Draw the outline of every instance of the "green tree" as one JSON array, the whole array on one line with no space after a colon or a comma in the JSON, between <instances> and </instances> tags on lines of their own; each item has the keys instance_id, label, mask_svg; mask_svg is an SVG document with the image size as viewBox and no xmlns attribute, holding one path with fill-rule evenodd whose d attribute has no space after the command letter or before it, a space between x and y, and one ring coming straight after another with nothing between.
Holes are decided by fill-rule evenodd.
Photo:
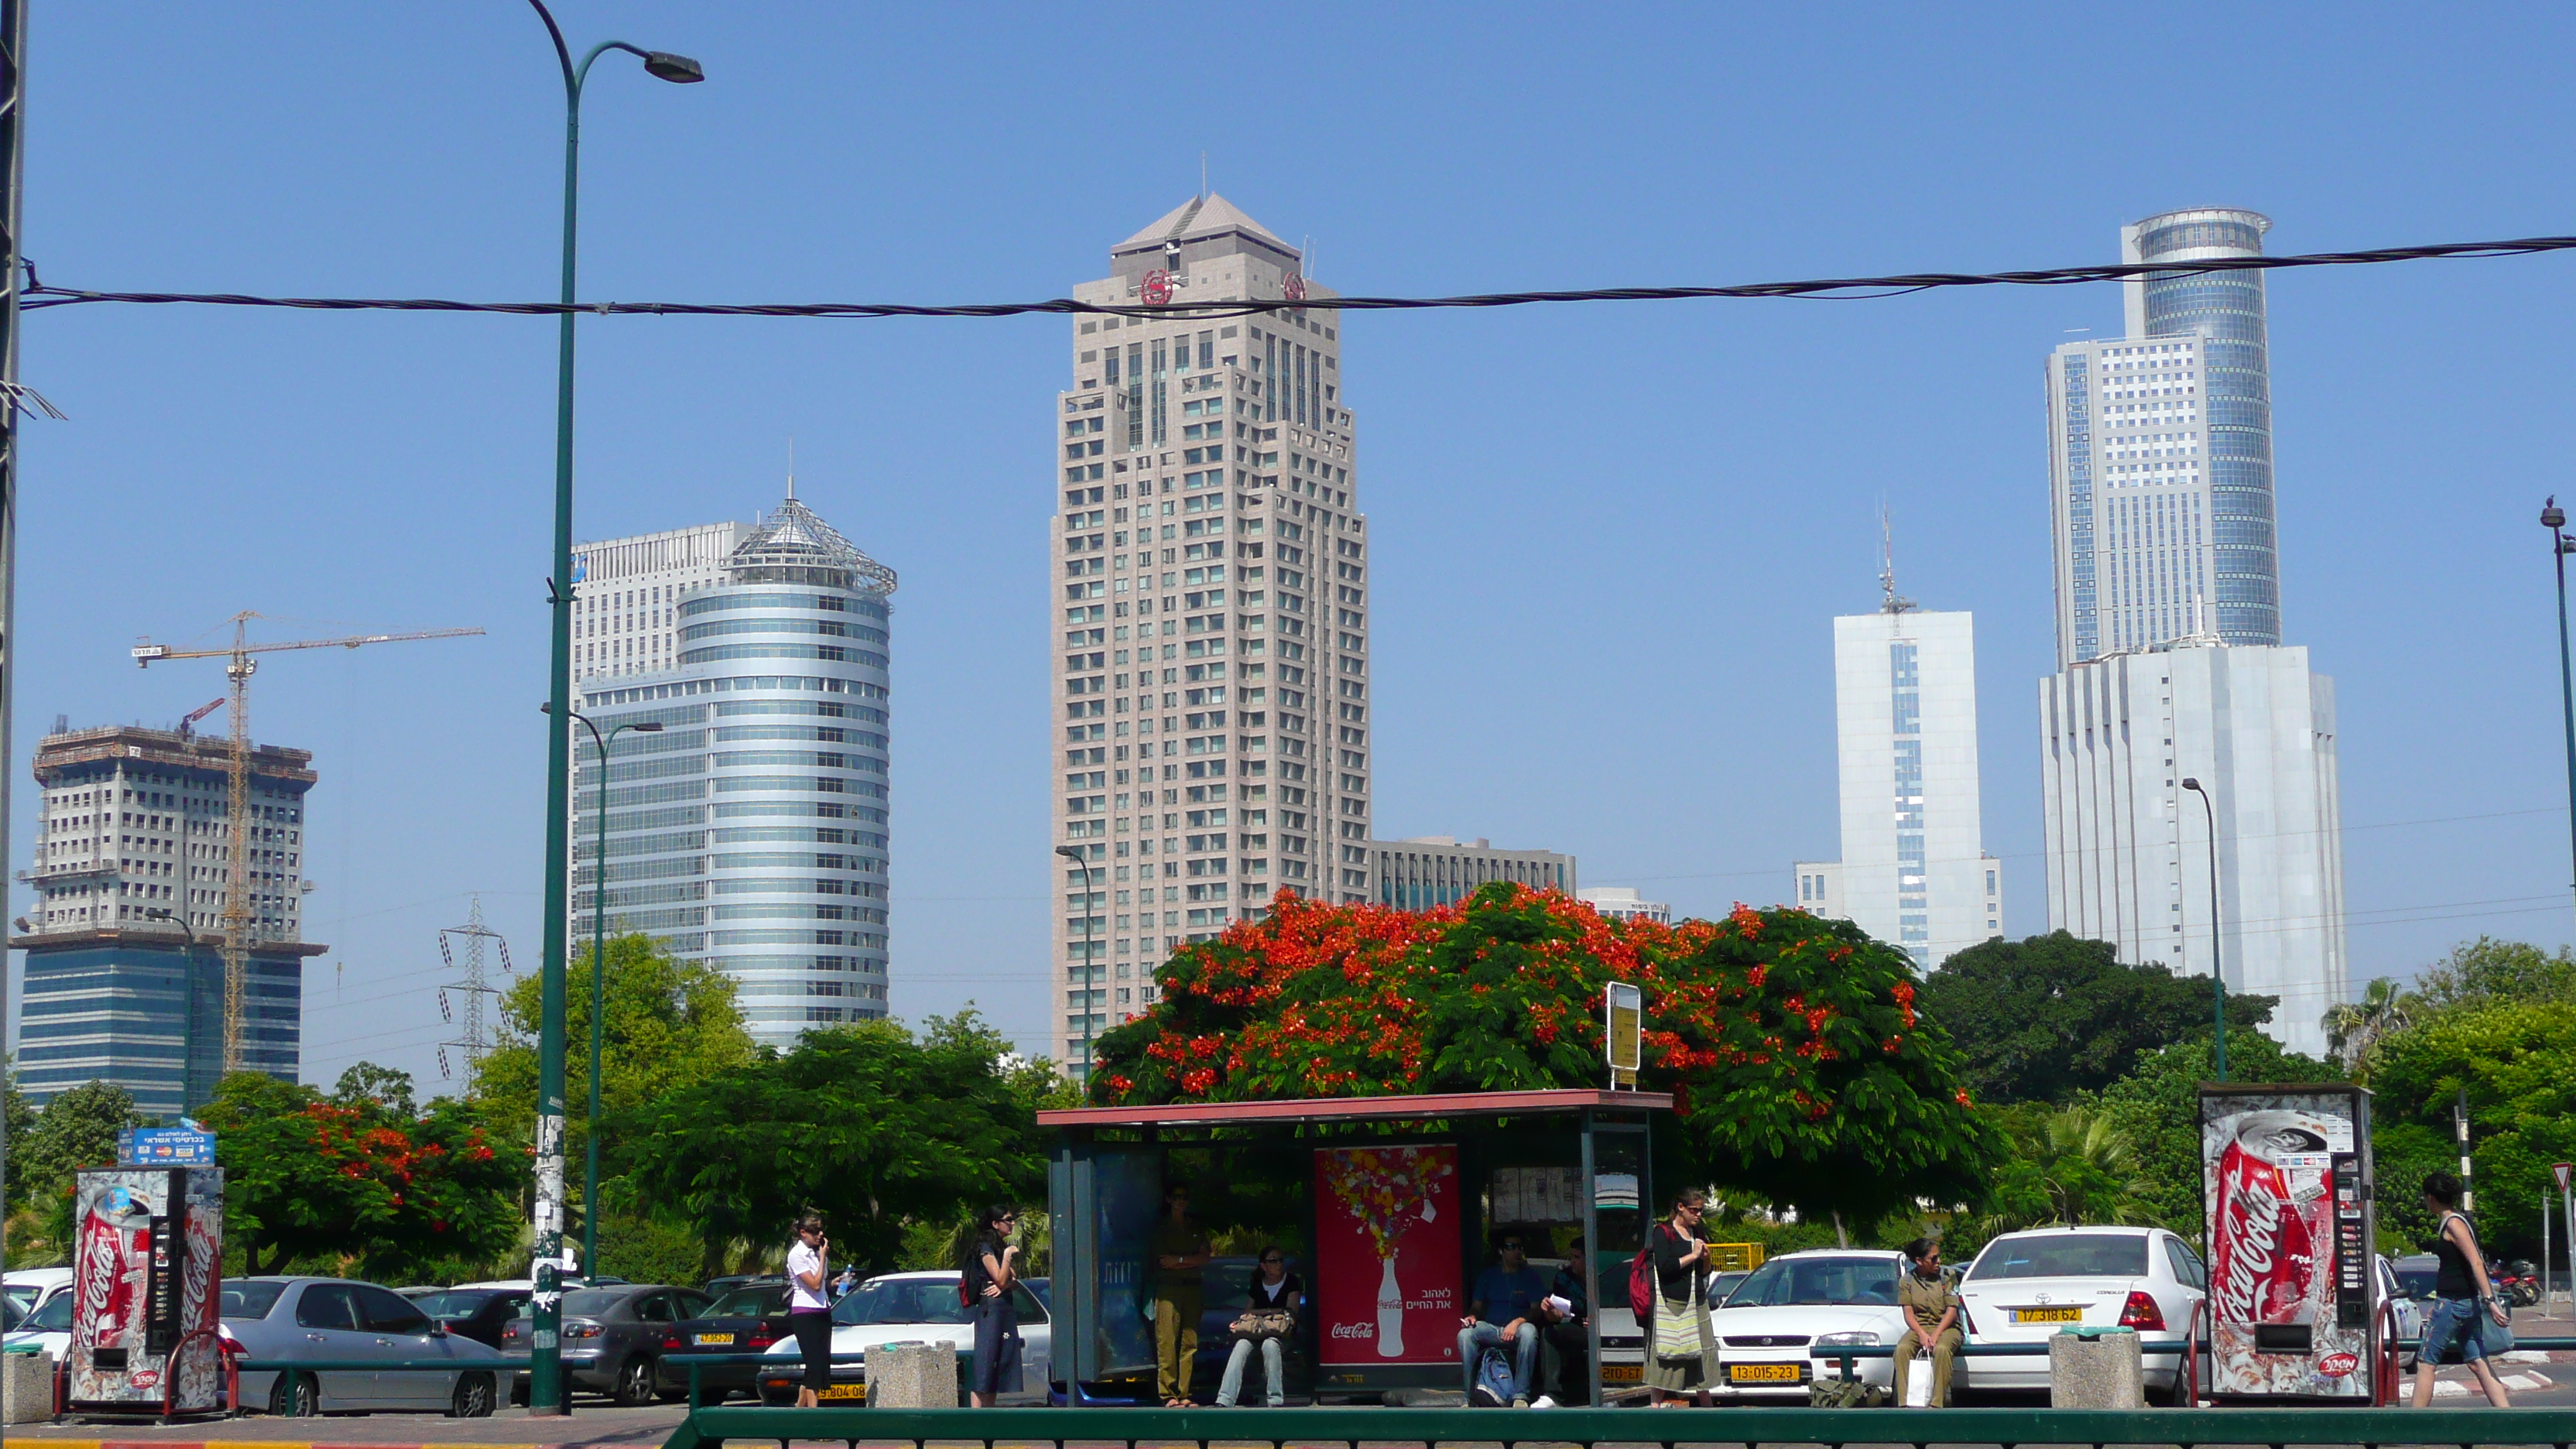
<instances>
[{"instance_id":1,"label":"green tree","mask_svg":"<svg viewBox=\"0 0 2576 1449\"><path fill-rule=\"evenodd\" d=\"M1965 1060L1966 1086L1980 1100L1995 1102L2063 1102L2079 1092L2100 1091L2135 1068L2141 1056L2191 1035L2213 1030L2213 991L2208 977L2176 977L2160 964L2121 964L2112 944L2059 931L2018 941L1990 940L1954 953L1923 984L1922 1010L1945 1027ZM2269 1019L2278 998L2234 993L2227 999L2230 1026L2250 1029Z\"/></svg>"},{"instance_id":2,"label":"green tree","mask_svg":"<svg viewBox=\"0 0 2576 1449\"><path fill-rule=\"evenodd\" d=\"M414 1081L411 1074L362 1060L343 1071L330 1100L342 1106L365 1108L403 1120L417 1116Z\"/></svg>"},{"instance_id":3,"label":"green tree","mask_svg":"<svg viewBox=\"0 0 2576 1449\"><path fill-rule=\"evenodd\" d=\"M2483 936L2454 948L2449 956L2424 972L2416 989L2427 1012L2494 1003L2576 1003L2576 957L2563 945L2553 954L2529 944Z\"/></svg>"},{"instance_id":4,"label":"green tree","mask_svg":"<svg viewBox=\"0 0 2576 1449\"><path fill-rule=\"evenodd\" d=\"M133 1097L123 1088L104 1081L94 1081L60 1092L38 1112L23 1138L11 1138L8 1168L48 1242L47 1260L65 1262L74 1229L73 1214L74 1174L82 1168L115 1166L119 1130L147 1123L134 1109Z\"/></svg>"},{"instance_id":5,"label":"green tree","mask_svg":"<svg viewBox=\"0 0 2576 1449\"><path fill-rule=\"evenodd\" d=\"M2468 1094L2476 1192L2483 1239L2492 1250L2528 1253L2537 1249L2543 1193L2554 1196L2549 1164L2576 1158L2576 1010L2561 1002L2513 1000L2482 993L2441 1011L2385 1041L2374 1087L2376 1117L2387 1126L2374 1133L2374 1144L2419 1144L2449 1139L2454 1104L2462 1087ZM2392 1180L2384 1165L2380 1176L2384 1218L2429 1236L2432 1222L2413 1209L2422 1168L2412 1180ZM2455 1146L2435 1158L2441 1166L2456 1167Z\"/></svg>"},{"instance_id":6,"label":"green tree","mask_svg":"<svg viewBox=\"0 0 2576 1449\"><path fill-rule=\"evenodd\" d=\"M2001 1110L2013 1150L1996 1175L1991 1193L1967 1223L1944 1234L1945 1254L1963 1263L1987 1240L2002 1233L2052 1224L2155 1224L2161 1219L2138 1178L2136 1150L2112 1114L2088 1102L2054 1110L2045 1104L2018 1104Z\"/></svg>"},{"instance_id":7,"label":"green tree","mask_svg":"<svg viewBox=\"0 0 2576 1449\"><path fill-rule=\"evenodd\" d=\"M26 1206L29 1198L28 1179L23 1169L21 1153L37 1122L38 1111L19 1089L13 1060L0 1080L0 1096L5 1098L5 1121L9 1155L4 1202L0 1202L0 1212L14 1214Z\"/></svg>"},{"instance_id":8,"label":"green tree","mask_svg":"<svg viewBox=\"0 0 2576 1449\"><path fill-rule=\"evenodd\" d=\"M2201 1239L2204 1225L2198 1086L2214 1077L2212 1040L2206 1037L2180 1041L2144 1056L2135 1070L2102 1093L2102 1116L2130 1145L2136 1194L2151 1221L2159 1222L2188 1238ZM2231 1027L2227 1040L2228 1080L2233 1083L2309 1083L2341 1081L2341 1073L2331 1064L2288 1051L2257 1030Z\"/></svg>"},{"instance_id":9,"label":"green tree","mask_svg":"<svg viewBox=\"0 0 2576 1449\"><path fill-rule=\"evenodd\" d=\"M952 1221L976 1204L1042 1198L1045 1169L1033 1119L1038 1101L1056 1088L1052 1069L1011 1066L1008 1044L970 1010L930 1022L920 1036L890 1020L812 1030L787 1054L769 1053L641 1105L617 1121L635 1159L634 1180L647 1197L682 1209L702 1231L710 1267L725 1243L783 1243L793 1217L809 1209L826 1214L836 1258L876 1272L900 1266L908 1224Z\"/></svg>"},{"instance_id":10,"label":"green tree","mask_svg":"<svg viewBox=\"0 0 2576 1449\"><path fill-rule=\"evenodd\" d=\"M2371 980L2360 999L2330 1006L2320 1021L2328 1036L2329 1050L2356 1082L2368 1084L2382 1048L2388 1037L2403 1031L2423 1005L2418 996L2405 991L2391 977Z\"/></svg>"}]
</instances>

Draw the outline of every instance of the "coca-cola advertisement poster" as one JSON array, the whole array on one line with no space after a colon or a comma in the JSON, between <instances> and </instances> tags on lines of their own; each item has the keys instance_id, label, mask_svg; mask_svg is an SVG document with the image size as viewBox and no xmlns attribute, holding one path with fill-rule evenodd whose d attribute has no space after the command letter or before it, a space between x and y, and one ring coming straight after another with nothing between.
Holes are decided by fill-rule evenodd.
<instances>
[{"instance_id":1,"label":"coca-cola advertisement poster","mask_svg":"<svg viewBox=\"0 0 2576 1449\"><path fill-rule=\"evenodd\" d=\"M1315 1154L1316 1254L1315 1274L1320 1364L1337 1366L1457 1363L1456 1341L1463 1304L1457 1149L1450 1145L1400 1146L1318 1149Z\"/></svg>"},{"instance_id":2,"label":"coca-cola advertisement poster","mask_svg":"<svg viewBox=\"0 0 2576 1449\"><path fill-rule=\"evenodd\" d=\"M2221 1399L2289 1398L2369 1402L2373 1395L2372 1236L2368 1093L2341 1085L2239 1087L2205 1084L2200 1095L2212 1345L2210 1392Z\"/></svg>"},{"instance_id":3,"label":"coca-cola advertisement poster","mask_svg":"<svg viewBox=\"0 0 2576 1449\"><path fill-rule=\"evenodd\" d=\"M68 1365L68 1398L74 1406L181 1412L211 1412L223 1404L219 1343L222 1180L220 1169L96 1169L77 1173L75 1197L74 1310Z\"/></svg>"}]
</instances>

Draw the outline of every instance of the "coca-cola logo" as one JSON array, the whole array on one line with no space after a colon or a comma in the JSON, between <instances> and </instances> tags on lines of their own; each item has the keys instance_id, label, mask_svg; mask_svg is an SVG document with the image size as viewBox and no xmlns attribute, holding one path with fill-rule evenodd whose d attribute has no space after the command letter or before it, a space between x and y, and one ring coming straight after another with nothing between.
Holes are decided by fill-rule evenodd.
<instances>
[{"instance_id":1,"label":"coca-cola logo","mask_svg":"<svg viewBox=\"0 0 2576 1449\"><path fill-rule=\"evenodd\" d=\"M115 1225L93 1215L84 1226L76 1304L79 1320L90 1327L92 1342L101 1346L114 1342L123 1328L111 1310L122 1267L122 1234Z\"/></svg>"},{"instance_id":2,"label":"coca-cola logo","mask_svg":"<svg viewBox=\"0 0 2576 1449\"><path fill-rule=\"evenodd\" d=\"M2280 1235L2282 1198L2258 1178L2271 1176L2268 1170L2254 1168L2239 1159L2238 1171L2222 1178L2229 1190L2222 1222L2222 1247L2227 1250L2228 1260L2221 1281L2221 1322L2256 1322L2261 1290L2271 1275Z\"/></svg>"}]
</instances>

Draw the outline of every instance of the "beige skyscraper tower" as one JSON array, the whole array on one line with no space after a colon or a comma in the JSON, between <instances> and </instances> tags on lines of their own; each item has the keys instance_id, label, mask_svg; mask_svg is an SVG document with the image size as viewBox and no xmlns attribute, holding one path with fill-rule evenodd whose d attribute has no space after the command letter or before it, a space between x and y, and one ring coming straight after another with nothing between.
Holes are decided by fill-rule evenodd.
<instances>
[{"instance_id":1,"label":"beige skyscraper tower","mask_svg":"<svg viewBox=\"0 0 2576 1449\"><path fill-rule=\"evenodd\" d=\"M1053 756L1062 784L1053 813L1055 860L1063 910L1052 914L1057 1058L1082 1076L1088 1040L1153 1002L1153 972L1174 947L1263 914L1278 888L1337 902L1369 899L1370 771L1366 529L1355 503L1354 418L1342 393L1335 294L1302 278L1300 253L1218 196L1196 197L1112 249L1112 275L1076 287L1077 300L1146 309L1142 317L1078 318L1072 326L1072 387L1059 395L1057 516L1052 532ZM1245 317L1211 317L1193 308L1246 299L1307 299L1318 305Z\"/></svg>"}]
</instances>

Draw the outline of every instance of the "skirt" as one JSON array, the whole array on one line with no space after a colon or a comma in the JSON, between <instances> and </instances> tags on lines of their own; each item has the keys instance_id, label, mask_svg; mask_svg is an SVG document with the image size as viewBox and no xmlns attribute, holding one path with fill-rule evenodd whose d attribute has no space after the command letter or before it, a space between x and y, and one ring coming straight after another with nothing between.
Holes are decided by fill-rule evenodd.
<instances>
[{"instance_id":1,"label":"skirt","mask_svg":"<svg viewBox=\"0 0 2576 1449\"><path fill-rule=\"evenodd\" d=\"M831 1316L829 1310L799 1309L789 1314L790 1328L802 1354L804 1369L803 1388L819 1394L830 1386Z\"/></svg>"},{"instance_id":2,"label":"skirt","mask_svg":"<svg viewBox=\"0 0 2576 1449\"><path fill-rule=\"evenodd\" d=\"M1649 1387L1670 1392L1692 1392L1707 1386L1713 1375L1714 1346L1707 1314L1697 1308L1695 1291L1692 1301L1670 1300L1657 1291L1649 1332L1643 1379Z\"/></svg>"}]
</instances>

